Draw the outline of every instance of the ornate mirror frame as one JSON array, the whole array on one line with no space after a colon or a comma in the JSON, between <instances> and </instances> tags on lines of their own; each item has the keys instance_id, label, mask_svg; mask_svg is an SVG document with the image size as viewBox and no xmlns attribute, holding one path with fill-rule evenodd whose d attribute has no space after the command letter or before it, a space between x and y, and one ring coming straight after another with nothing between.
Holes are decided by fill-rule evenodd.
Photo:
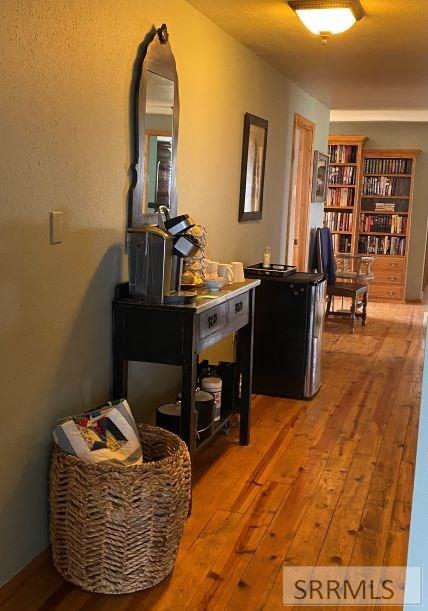
<instances>
[{"instance_id":1,"label":"ornate mirror frame","mask_svg":"<svg viewBox=\"0 0 428 611\"><path fill-rule=\"evenodd\" d=\"M179 96L178 77L175 59L169 43L169 35L165 23L159 29L153 27L139 47L134 65L131 89L131 184L129 194L127 227L130 228L148 224L157 224L157 213L147 213L144 209L145 170L146 126L147 77L149 71L174 82L174 96L172 142L172 166L170 190L170 210L171 216L176 216L177 212L176 167L179 120Z\"/></svg>"}]
</instances>

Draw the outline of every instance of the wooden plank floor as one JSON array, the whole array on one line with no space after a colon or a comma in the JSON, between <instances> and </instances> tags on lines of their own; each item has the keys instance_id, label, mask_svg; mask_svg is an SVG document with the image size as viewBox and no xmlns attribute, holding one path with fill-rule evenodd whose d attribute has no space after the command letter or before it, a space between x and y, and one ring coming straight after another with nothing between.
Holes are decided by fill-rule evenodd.
<instances>
[{"instance_id":1,"label":"wooden plank floor","mask_svg":"<svg viewBox=\"0 0 428 611\"><path fill-rule=\"evenodd\" d=\"M150 609L282 609L282 565L403 565L406 561L422 373L424 331L422 306L370 304L368 326L352 336L341 323L329 323L326 329L322 389L312 401L304 402L263 397L255 397L251 446L243 448L236 444L236 431L229 437L219 437L200 457L196 468L192 517L188 521L173 575L156 588L146 592L118 597L88 594L64 582L57 574L46 556L33 563L21 579L15 579L0 594L0 607L11 611L40 610L124 611Z\"/></svg>"}]
</instances>

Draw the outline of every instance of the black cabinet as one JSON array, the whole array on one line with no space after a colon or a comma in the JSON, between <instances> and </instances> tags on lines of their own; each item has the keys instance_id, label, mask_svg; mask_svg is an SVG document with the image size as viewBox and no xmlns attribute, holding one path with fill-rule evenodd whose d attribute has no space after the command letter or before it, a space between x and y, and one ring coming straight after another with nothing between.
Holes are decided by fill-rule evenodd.
<instances>
[{"instance_id":1,"label":"black cabinet","mask_svg":"<svg viewBox=\"0 0 428 611\"><path fill-rule=\"evenodd\" d=\"M254 354L254 393L302 399L312 397L319 389L321 382L321 353L325 300L325 277L319 274L295 273L285 278L264 278L256 291L256 304Z\"/></svg>"}]
</instances>

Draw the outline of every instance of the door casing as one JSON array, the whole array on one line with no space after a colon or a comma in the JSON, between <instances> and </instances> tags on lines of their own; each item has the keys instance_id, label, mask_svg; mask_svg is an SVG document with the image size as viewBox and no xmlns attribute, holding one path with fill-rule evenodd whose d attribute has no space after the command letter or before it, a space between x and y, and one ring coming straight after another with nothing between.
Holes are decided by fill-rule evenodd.
<instances>
[{"instance_id":1,"label":"door casing","mask_svg":"<svg viewBox=\"0 0 428 611\"><path fill-rule=\"evenodd\" d=\"M315 129L315 123L295 112L294 121L290 181L288 215L287 246L287 259L290 264L297 265L300 271L306 271L308 266L309 234L309 218L311 198L311 189L313 166L313 153Z\"/></svg>"}]
</instances>

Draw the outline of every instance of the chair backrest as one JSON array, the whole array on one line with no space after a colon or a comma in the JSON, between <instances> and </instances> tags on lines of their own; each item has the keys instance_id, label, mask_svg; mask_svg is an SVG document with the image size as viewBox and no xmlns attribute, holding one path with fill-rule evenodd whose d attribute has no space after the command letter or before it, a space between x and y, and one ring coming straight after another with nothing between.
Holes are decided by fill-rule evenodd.
<instances>
[{"instance_id":1,"label":"chair backrest","mask_svg":"<svg viewBox=\"0 0 428 611\"><path fill-rule=\"evenodd\" d=\"M327 283L330 285L335 284L336 280L336 264L332 236L330 229L327 226L322 228L317 228L314 252L313 269L316 270L320 273L324 273L327 277Z\"/></svg>"}]
</instances>

